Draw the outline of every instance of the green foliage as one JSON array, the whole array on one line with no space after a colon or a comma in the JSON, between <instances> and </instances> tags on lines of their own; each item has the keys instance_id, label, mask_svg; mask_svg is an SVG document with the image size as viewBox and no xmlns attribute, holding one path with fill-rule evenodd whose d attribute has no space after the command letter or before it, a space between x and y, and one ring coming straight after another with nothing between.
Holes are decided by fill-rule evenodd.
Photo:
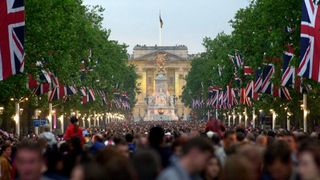
<instances>
[{"instance_id":1,"label":"green foliage","mask_svg":"<svg viewBox=\"0 0 320 180\"><path fill-rule=\"evenodd\" d=\"M108 98L111 102L114 89L118 84L117 92L128 91L130 100L132 106L134 104L135 92L136 87L135 82L137 76L133 68L126 64L128 57L125 45L109 39L111 31L102 27L102 13L104 9L99 6L87 7L83 5L81 0L28 0L25 5L26 13L25 49L26 57L25 74L13 76L7 80L0 82L0 87L2 91L0 94L0 104L5 105L5 111L12 112L12 106L7 105L12 97L16 101L29 96L30 102L25 106L33 106L44 110L48 106L41 106L47 103L47 94L41 97L31 96L31 92L26 88L27 74L37 75L40 69L36 65L36 61L41 61L45 69L49 69L58 77L60 82L66 85L86 86L91 87L97 90L104 90L108 92ZM61 100L54 103L58 109L68 113L72 109L76 109L86 111L92 110L105 112L109 109L98 100L84 106L80 104L80 94L70 97L65 103ZM85 75L85 80L80 82L80 67L83 60L86 67L89 71ZM10 118L10 113L4 119Z\"/></svg>"},{"instance_id":2,"label":"green foliage","mask_svg":"<svg viewBox=\"0 0 320 180\"><path fill-rule=\"evenodd\" d=\"M233 80L233 73L232 64L226 55L233 54L235 49L239 50L244 60L245 64L255 69L269 63L275 64L276 72L272 80L274 84L279 86L281 75L282 59L282 54L285 49L287 44L292 43L296 54L291 64L297 67L299 63L300 18L301 16L301 1L297 0L278 1L276 0L255 0L247 7L238 11L235 16L230 22L234 30L229 36L222 33L213 39L205 37L203 45L207 50L198 58L193 61L191 70L187 78L187 82L183 94L183 101L191 107L191 99L203 95L205 100L207 92L207 86L212 85L219 86L223 88ZM291 118L299 125L301 114L300 107L302 95L294 89L289 89L293 100L289 101L274 97L270 95L263 94L259 101L254 102L255 109L263 109L269 112L269 109L276 109L282 124L286 116L284 108L287 107L295 115ZM304 82L312 85L313 89L309 97L309 102L310 116L313 120L319 117L317 95L320 88L319 84L310 80L304 80ZM224 67L222 76L217 75L219 66ZM244 86L247 81L255 77L243 77ZM293 29L292 33L285 32L287 27ZM205 85L201 90L201 81Z\"/></svg>"}]
</instances>

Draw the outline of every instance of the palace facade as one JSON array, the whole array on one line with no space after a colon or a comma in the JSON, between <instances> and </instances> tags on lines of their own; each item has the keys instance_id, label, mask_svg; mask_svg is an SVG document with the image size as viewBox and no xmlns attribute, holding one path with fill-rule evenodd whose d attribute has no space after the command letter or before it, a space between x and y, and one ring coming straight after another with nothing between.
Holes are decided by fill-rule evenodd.
<instances>
[{"instance_id":1,"label":"palace facade","mask_svg":"<svg viewBox=\"0 0 320 180\"><path fill-rule=\"evenodd\" d=\"M171 46L142 46L138 45L133 48L133 53L129 59L129 64L136 66L136 71L139 76L137 84L140 89L140 93L136 95L136 104L133 110L133 116L135 121L142 120L146 120L150 117L148 109L150 105L149 101L156 94L156 79L158 72L159 64L157 58L160 54L165 55L164 61L162 65L165 72L166 77L167 87L166 91L174 100L174 109L175 113L180 120L185 120L189 118L190 109L184 106L184 105L181 101L181 97L184 85L186 84L185 78L191 68L191 64L192 56L188 54L188 49L185 45Z\"/></svg>"}]
</instances>

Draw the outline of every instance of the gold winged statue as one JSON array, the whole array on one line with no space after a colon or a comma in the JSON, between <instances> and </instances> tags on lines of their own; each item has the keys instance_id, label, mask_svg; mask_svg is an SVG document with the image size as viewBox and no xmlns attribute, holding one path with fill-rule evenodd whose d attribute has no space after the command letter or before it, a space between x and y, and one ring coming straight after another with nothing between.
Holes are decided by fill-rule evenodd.
<instances>
[{"instance_id":1,"label":"gold winged statue","mask_svg":"<svg viewBox=\"0 0 320 180\"><path fill-rule=\"evenodd\" d=\"M161 52L163 53L158 53L155 58L156 63L159 71L164 71L164 68L167 57L167 53L165 53Z\"/></svg>"}]
</instances>

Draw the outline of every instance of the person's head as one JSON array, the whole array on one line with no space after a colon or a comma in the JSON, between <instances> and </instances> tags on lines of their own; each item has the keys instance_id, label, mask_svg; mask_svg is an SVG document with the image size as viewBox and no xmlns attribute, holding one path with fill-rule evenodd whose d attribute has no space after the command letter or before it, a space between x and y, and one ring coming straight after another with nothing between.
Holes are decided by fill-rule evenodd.
<instances>
[{"instance_id":1,"label":"person's head","mask_svg":"<svg viewBox=\"0 0 320 180\"><path fill-rule=\"evenodd\" d=\"M5 158L10 158L12 153L12 146L10 142L5 142L1 147L2 156L7 157Z\"/></svg>"},{"instance_id":2,"label":"person's head","mask_svg":"<svg viewBox=\"0 0 320 180\"><path fill-rule=\"evenodd\" d=\"M246 158L250 163L252 166L253 170L252 174L254 178L255 177L254 179L259 179L259 177L261 174L263 162L263 154L264 148L260 146L256 146L252 144L248 143L249 144L244 144L240 146L236 149L236 153L241 156Z\"/></svg>"},{"instance_id":3,"label":"person's head","mask_svg":"<svg viewBox=\"0 0 320 180\"><path fill-rule=\"evenodd\" d=\"M253 180L254 178L253 174L253 170L252 166L248 160L244 157L239 155L230 155L226 160L223 168L222 177L221 179L224 180L236 180L234 179L241 180Z\"/></svg>"},{"instance_id":4,"label":"person's head","mask_svg":"<svg viewBox=\"0 0 320 180\"><path fill-rule=\"evenodd\" d=\"M186 160L191 163L190 165L192 166L191 173L203 171L208 161L213 154L214 152L213 146L208 139L207 139L200 137L196 137L191 139L182 146L182 160Z\"/></svg>"},{"instance_id":5,"label":"person's head","mask_svg":"<svg viewBox=\"0 0 320 180\"><path fill-rule=\"evenodd\" d=\"M221 174L222 170L221 163L220 163L218 158L216 156L212 156L209 160L204 171L203 175L205 179L217 180L217 179L221 178Z\"/></svg>"},{"instance_id":6,"label":"person's head","mask_svg":"<svg viewBox=\"0 0 320 180\"><path fill-rule=\"evenodd\" d=\"M155 126L157 127L152 127L150 130L148 139L149 141L150 146L152 147L156 147L156 148L161 146L164 142L164 139L165 133L163 128L159 126Z\"/></svg>"},{"instance_id":7,"label":"person's head","mask_svg":"<svg viewBox=\"0 0 320 180\"><path fill-rule=\"evenodd\" d=\"M171 147L173 152L176 156L180 157L182 153L182 145L186 143L187 142L187 138L183 137L178 137L180 138L176 138L174 142L173 142Z\"/></svg>"},{"instance_id":8,"label":"person's head","mask_svg":"<svg viewBox=\"0 0 320 180\"><path fill-rule=\"evenodd\" d=\"M229 130L224 134L223 142L224 144L224 148L227 149L231 147L233 145L237 143L237 137L235 131Z\"/></svg>"},{"instance_id":9,"label":"person's head","mask_svg":"<svg viewBox=\"0 0 320 180\"><path fill-rule=\"evenodd\" d=\"M320 177L320 145L318 141L314 140L315 141L309 141L302 143L298 151L298 155L299 163L298 169L300 176L302 180L308 180L319 179Z\"/></svg>"},{"instance_id":10,"label":"person's head","mask_svg":"<svg viewBox=\"0 0 320 180\"><path fill-rule=\"evenodd\" d=\"M71 116L70 119L70 123L75 124L79 121L78 120L76 116Z\"/></svg>"},{"instance_id":11,"label":"person's head","mask_svg":"<svg viewBox=\"0 0 320 180\"><path fill-rule=\"evenodd\" d=\"M75 166L75 167L72 172L71 176L71 180L104 180L104 173L102 168L95 163L91 162L90 163L86 163Z\"/></svg>"},{"instance_id":12,"label":"person's head","mask_svg":"<svg viewBox=\"0 0 320 180\"><path fill-rule=\"evenodd\" d=\"M97 142L101 142L102 144L103 140L103 136L101 134L97 134L93 136L93 140L92 138L93 143Z\"/></svg>"},{"instance_id":13,"label":"person's head","mask_svg":"<svg viewBox=\"0 0 320 180\"><path fill-rule=\"evenodd\" d=\"M45 125L44 128L45 133L46 132L50 132L50 126L49 125Z\"/></svg>"},{"instance_id":14,"label":"person's head","mask_svg":"<svg viewBox=\"0 0 320 180\"><path fill-rule=\"evenodd\" d=\"M115 176L118 180L122 180L133 179L134 175L134 173L133 168L129 162L127 157L126 157L114 147L110 146L107 146L109 147L103 149L97 153L95 159L99 166L102 167L105 174L104 179L109 180L113 180Z\"/></svg>"},{"instance_id":15,"label":"person's head","mask_svg":"<svg viewBox=\"0 0 320 180\"><path fill-rule=\"evenodd\" d=\"M43 159L41 146L36 142L28 140L25 140L19 144L17 148L16 157L16 165L20 180L40 180L41 176L42 169L44 164Z\"/></svg>"},{"instance_id":16,"label":"person's head","mask_svg":"<svg viewBox=\"0 0 320 180\"><path fill-rule=\"evenodd\" d=\"M289 178L292 172L292 171L291 151L289 145L285 142L281 140L276 140L278 141L275 141L270 145L267 148L264 155L264 164L266 169L273 179L277 180L278 179L285 179Z\"/></svg>"},{"instance_id":17,"label":"person's head","mask_svg":"<svg viewBox=\"0 0 320 180\"><path fill-rule=\"evenodd\" d=\"M124 139L120 138L119 139L116 143L115 141L115 145L117 149L120 153L126 157L129 157L130 153L129 155L129 148L127 143Z\"/></svg>"},{"instance_id":18,"label":"person's head","mask_svg":"<svg viewBox=\"0 0 320 180\"><path fill-rule=\"evenodd\" d=\"M237 141L241 143L242 142L245 140L246 136L243 132L236 132L236 137Z\"/></svg>"},{"instance_id":19,"label":"person's head","mask_svg":"<svg viewBox=\"0 0 320 180\"><path fill-rule=\"evenodd\" d=\"M260 146L264 146L263 147L267 146L268 142L268 140L267 136L263 135L258 135L258 137L256 139L256 144Z\"/></svg>"},{"instance_id":20,"label":"person's head","mask_svg":"<svg viewBox=\"0 0 320 180\"><path fill-rule=\"evenodd\" d=\"M156 179L161 169L161 160L158 154L152 150L144 149L138 151L134 154L132 158L132 162L138 177L138 179L143 180Z\"/></svg>"},{"instance_id":21,"label":"person's head","mask_svg":"<svg viewBox=\"0 0 320 180\"><path fill-rule=\"evenodd\" d=\"M297 146L296 139L293 134L289 132L285 132L282 137L282 141L283 140L288 143L289 146L292 152L296 152L297 150Z\"/></svg>"},{"instance_id":22,"label":"person's head","mask_svg":"<svg viewBox=\"0 0 320 180\"><path fill-rule=\"evenodd\" d=\"M134 138L134 136L132 134L128 133L125 135L126 142L128 143L132 143Z\"/></svg>"}]
</instances>

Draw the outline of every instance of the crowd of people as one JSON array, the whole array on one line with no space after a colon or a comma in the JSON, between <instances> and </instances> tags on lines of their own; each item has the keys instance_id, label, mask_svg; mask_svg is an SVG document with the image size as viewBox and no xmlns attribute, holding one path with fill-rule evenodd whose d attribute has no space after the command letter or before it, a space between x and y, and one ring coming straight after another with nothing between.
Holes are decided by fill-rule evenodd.
<instances>
[{"instance_id":1,"label":"crowd of people","mask_svg":"<svg viewBox=\"0 0 320 180\"><path fill-rule=\"evenodd\" d=\"M59 138L51 132L49 127L45 128L44 132L35 137L18 140L10 138L1 137L0 180L20 179L25 180L62 180L66 179L77 180L158 180L279 180L320 180L320 151L319 134L315 132L307 134L297 130L291 132L281 129L276 131L247 128L241 126L231 127L225 127L219 120L213 119L206 121L186 121L118 122L110 123L104 128L99 127L88 129L79 128L77 117L70 117L70 124L67 128L63 138Z\"/></svg>"}]
</instances>

